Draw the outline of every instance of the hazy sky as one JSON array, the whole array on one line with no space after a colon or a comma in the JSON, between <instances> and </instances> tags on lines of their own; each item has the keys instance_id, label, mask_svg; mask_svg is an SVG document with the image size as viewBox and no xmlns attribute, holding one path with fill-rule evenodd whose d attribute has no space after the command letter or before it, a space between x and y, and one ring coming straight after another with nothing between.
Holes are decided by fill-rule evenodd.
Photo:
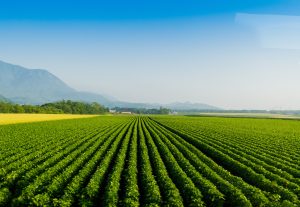
<instances>
[{"instance_id":1,"label":"hazy sky","mask_svg":"<svg viewBox=\"0 0 300 207\"><path fill-rule=\"evenodd\" d=\"M229 109L300 109L300 2L296 0L246 0L218 1L210 0L180 1L176 0L126 1L54 1L4 1L0 1L0 60L32 68L43 68L58 76L71 86L79 90L108 94L120 100L135 102L154 102L167 103L177 101L201 102Z\"/></svg>"}]
</instances>

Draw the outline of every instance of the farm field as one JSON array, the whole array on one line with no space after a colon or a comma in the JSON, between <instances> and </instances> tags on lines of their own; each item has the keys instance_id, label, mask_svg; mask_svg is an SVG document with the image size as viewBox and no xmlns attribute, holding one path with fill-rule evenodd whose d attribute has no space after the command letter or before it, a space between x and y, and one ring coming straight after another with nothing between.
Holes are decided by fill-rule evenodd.
<instances>
[{"instance_id":1,"label":"farm field","mask_svg":"<svg viewBox=\"0 0 300 207\"><path fill-rule=\"evenodd\" d=\"M0 113L0 125L8 124L25 123L32 122L47 121L56 120L69 119L84 118L93 117L96 115L83 115L63 114L6 114Z\"/></svg>"},{"instance_id":2,"label":"farm field","mask_svg":"<svg viewBox=\"0 0 300 207\"><path fill-rule=\"evenodd\" d=\"M279 207L300 206L300 121L294 120L207 117L161 116L101 116L91 118L8 125L0 126L0 206L204 206L217 207L226 206L243 207L260 206Z\"/></svg>"},{"instance_id":3,"label":"farm field","mask_svg":"<svg viewBox=\"0 0 300 207\"><path fill-rule=\"evenodd\" d=\"M287 119L300 119L300 116L296 115L279 114L265 113L199 113L198 116L206 116L221 117L237 117L244 118L270 118ZM190 115L192 116L196 116L198 115Z\"/></svg>"}]
</instances>

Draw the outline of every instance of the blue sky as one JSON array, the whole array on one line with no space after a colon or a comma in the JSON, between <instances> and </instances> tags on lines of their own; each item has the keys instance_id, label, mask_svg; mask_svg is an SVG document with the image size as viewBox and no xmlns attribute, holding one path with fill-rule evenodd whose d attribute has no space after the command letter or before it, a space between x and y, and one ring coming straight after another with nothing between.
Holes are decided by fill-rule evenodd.
<instances>
[{"instance_id":1,"label":"blue sky","mask_svg":"<svg viewBox=\"0 0 300 207\"><path fill-rule=\"evenodd\" d=\"M97 20L101 21L106 20L132 20L136 19L141 20L147 20L170 18L178 18L197 17L201 16L240 12L254 12L273 11L278 13L289 14L299 11L299 5L296 0L291 1L291 0L239 0L189 0L185 1L179 0L166 0L162 1L156 0L148 1L118 0L120 1L112 0L108 1L94 0L76 0L64 1L54 0L50 1L28 0L27 1L17 0L6 1L2 0L0 16L1 19L29 20Z\"/></svg>"},{"instance_id":2,"label":"blue sky","mask_svg":"<svg viewBox=\"0 0 300 207\"><path fill-rule=\"evenodd\" d=\"M300 84L299 80L300 74L300 5L297 1L281 0L250 1L246 0L218 1L176 1L55 1L0 1L0 60L33 68L44 68L55 74L76 89L108 94L124 101L141 102L156 102L165 103L180 101L202 102L230 109L300 109Z\"/></svg>"}]
</instances>

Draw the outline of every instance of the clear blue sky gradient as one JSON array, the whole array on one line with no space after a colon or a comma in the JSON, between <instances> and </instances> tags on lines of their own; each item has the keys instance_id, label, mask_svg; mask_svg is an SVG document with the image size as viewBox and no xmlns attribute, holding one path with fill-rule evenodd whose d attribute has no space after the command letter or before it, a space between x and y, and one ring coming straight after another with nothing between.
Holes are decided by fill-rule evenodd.
<instances>
[{"instance_id":1,"label":"clear blue sky gradient","mask_svg":"<svg viewBox=\"0 0 300 207\"><path fill-rule=\"evenodd\" d=\"M1 1L0 15L0 19L29 20L95 20L99 21L106 20L132 20L136 19L141 20L148 20L170 18L196 17L210 15L240 12L260 12L264 9L270 10L270 6L274 12L284 14L295 14L299 13L299 4L297 0L238 0L191 0L184 1L180 0L154 0L148 1L118 0L120 1L112 0L108 1L94 0L75 0L71 1L53 0L52 1L28 0L24 1L20 0L12 0L10 1Z\"/></svg>"},{"instance_id":2,"label":"clear blue sky gradient","mask_svg":"<svg viewBox=\"0 0 300 207\"><path fill-rule=\"evenodd\" d=\"M160 1L54 1L10 1L0 1L0 60L33 68L44 68L55 74L77 89L108 94L122 100L136 102L159 102L164 103L180 101L202 102L230 109L300 109L299 81L300 73L300 27L300 2L296 0L248 0L216 1L210 0L186 1L170 0Z\"/></svg>"}]
</instances>

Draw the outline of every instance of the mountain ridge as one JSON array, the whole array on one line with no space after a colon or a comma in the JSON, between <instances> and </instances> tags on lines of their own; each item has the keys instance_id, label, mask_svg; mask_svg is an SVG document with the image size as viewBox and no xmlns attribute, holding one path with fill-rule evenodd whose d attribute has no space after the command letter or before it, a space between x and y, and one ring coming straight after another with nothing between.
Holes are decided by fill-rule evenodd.
<instances>
[{"instance_id":1,"label":"mountain ridge","mask_svg":"<svg viewBox=\"0 0 300 207\"><path fill-rule=\"evenodd\" d=\"M10 100L1 95L0 96L0 102L10 102Z\"/></svg>"},{"instance_id":2,"label":"mountain ridge","mask_svg":"<svg viewBox=\"0 0 300 207\"><path fill-rule=\"evenodd\" d=\"M86 92L77 91L69 86L61 80L56 76L44 69L28 69L24 67L7 63L0 60L0 94L14 102L22 104L43 104L43 103L59 101L63 99L68 99L76 101L99 102L107 105L111 102L100 95Z\"/></svg>"},{"instance_id":3,"label":"mountain ridge","mask_svg":"<svg viewBox=\"0 0 300 207\"><path fill-rule=\"evenodd\" d=\"M111 99L106 95L96 94L94 93L77 91L68 85L55 75L44 69L29 69L21 66L0 61L0 93L4 98L16 103L23 104L35 104L35 105L64 100L68 100L90 102L97 102L107 107L146 108L159 108L160 106L172 109L173 110L187 110L196 109L194 110L219 109L216 107L205 104L185 102L178 102L167 104L134 103L120 101L115 99Z\"/></svg>"}]
</instances>

